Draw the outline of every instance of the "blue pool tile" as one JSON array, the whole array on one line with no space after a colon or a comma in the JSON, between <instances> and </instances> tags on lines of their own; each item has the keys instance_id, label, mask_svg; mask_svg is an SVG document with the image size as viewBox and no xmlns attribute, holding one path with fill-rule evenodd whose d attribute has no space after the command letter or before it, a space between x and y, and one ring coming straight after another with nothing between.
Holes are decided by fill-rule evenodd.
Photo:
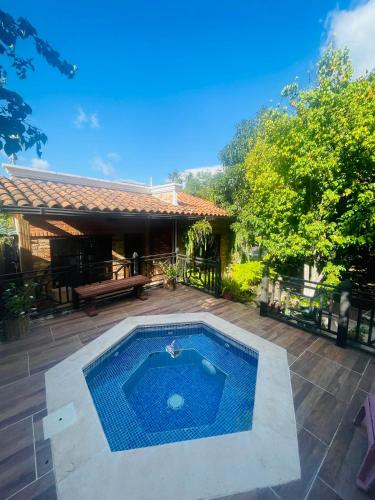
<instances>
[{"instance_id":1,"label":"blue pool tile","mask_svg":"<svg viewBox=\"0 0 375 500\"><path fill-rule=\"evenodd\" d=\"M125 339L113 347L85 368L84 372L89 389L110 447L112 451L124 450L237 432L251 430L256 384L258 357L257 352L230 339L221 333L201 323L188 323L184 324L138 327ZM167 401L174 393L183 399L183 403L177 410L170 407ZM174 360L164 349L173 341L180 353ZM209 361L214 372L207 372L202 363Z\"/></svg>"}]
</instances>

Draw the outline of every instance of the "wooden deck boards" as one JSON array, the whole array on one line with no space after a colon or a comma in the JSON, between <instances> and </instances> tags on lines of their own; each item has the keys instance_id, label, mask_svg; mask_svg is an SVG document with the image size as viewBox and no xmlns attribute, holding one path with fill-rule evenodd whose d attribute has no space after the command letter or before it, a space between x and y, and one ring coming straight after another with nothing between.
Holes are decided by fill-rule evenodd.
<instances>
[{"instance_id":1,"label":"wooden deck boards","mask_svg":"<svg viewBox=\"0 0 375 500\"><path fill-rule=\"evenodd\" d=\"M50 442L43 439L41 424L45 411L44 371L102 334L115 324L128 316L167 313L209 311L287 349L290 363L295 404L302 473L302 478L294 483L271 489L233 495L230 500L272 499L281 498L288 500L342 499L346 500L372 498L360 492L355 486L355 475L366 451L366 430L352 425L352 419L366 392L375 391L375 358L351 349L340 349L328 341L271 319L260 317L257 309L213 297L188 287L179 286L175 292L159 289L149 290L149 300L143 303L132 297L101 306L99 315L91 319L81 311L52 319L34 321L29 337L10 344L0 344L0 499L52 499L56 498Z\"/></svg>"}]
</instances>

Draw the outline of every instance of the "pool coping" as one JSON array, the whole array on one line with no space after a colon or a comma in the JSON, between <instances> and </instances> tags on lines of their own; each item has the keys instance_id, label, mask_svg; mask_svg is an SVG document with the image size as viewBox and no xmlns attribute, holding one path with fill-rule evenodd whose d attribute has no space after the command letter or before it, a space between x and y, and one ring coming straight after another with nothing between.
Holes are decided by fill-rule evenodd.
<instances>
[{"instance_id":1,"label":"pool coping","mask_svg":"<svg viewBox=\"0 0 375 500\"><path fill-rule=\"evenodd\" d=\"M300 478L300 467L295 416L288 363L286 350L210 313L183 313L179 314L128 317L101 336L46 372L46 393L48 414L54 416L66 406L73 403L77 416L70 426L51 435L51 442L58 495L61 500L70 499L79 495L80 499L109 499L125 497L135 499L196 499L213 498L286 483ZM115 452L111 452L83 374L83 368L133 331L138 326L190 322L200 322L212 327L230 338L258 351L258 371L252 430L237 433Z\"/></svg>"}]
</instances>

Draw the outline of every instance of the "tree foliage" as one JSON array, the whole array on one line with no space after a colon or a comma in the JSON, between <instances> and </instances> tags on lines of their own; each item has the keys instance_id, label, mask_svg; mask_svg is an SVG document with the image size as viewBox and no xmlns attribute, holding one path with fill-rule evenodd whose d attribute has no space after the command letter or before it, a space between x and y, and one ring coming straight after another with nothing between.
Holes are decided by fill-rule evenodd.
<instances>
[{"instance_id":1,"label":"tree foliage","mask_svg":"<svg viewBox=\"0 0 375 500\"><path fill-rule=\"evenodd\" d=\"M247 178L246 201L237 213L238 219L234 226L240 240L245 243L262 245L267 251L267 260L280 267L286 264L295 265L307 262L315 263L322 269L329 264L331 273L336 264L348 268L354 255L364 248L373 250L375 237L375 75L371 74L352 81L352 69L347 50L336 50L330 45L317 65L317 80L311 88L303 90L294 83L286 87L282 94L287 100L287 106L268 109L262 113L244 163Z\"/></svg>"},{"instance_id":2,"label":"tree foliage","mask_svg":"<svg viewBox=\"0 0 375 500\"><path fill-rule=\"evenodd\" d=\"M36 52L44 58L48 64L57 69L69 78L73 77L77 68L61 58L60 54L38 35L37 30L24 18L15 19L0 9L0 56L2 57L0 67L0 151L4 150L7 156L16 158L17 152L34 147L40 157L42 145L46 143L47 137L42 131L28 122L28 117L32 114L32 109L17 92L6 88L7 78L7 66L13 69L19 79L24 80L27 76L28 71L35 71L33 59L20 56L18 52L19 42L28 39L33 42Z\"/></svg>"},{"instance_id":3,"label":"tree foliage","mask_svg":"<svg viewBox=\"0 0 375 500\"><path fill-rule=\"evenodd\" d=\"M176 169L174 170L168 174L168 179L169 181L174 183L181 184L183 183L183 174Z\"/></svg>"},{"instance_id":4,"label":"tree foliage","mask_svg":"<svg viewBox=\"0 0 375 500\"><path fill-rule=\"evenodd\" d=\"M225 146L219 155L222 163L225 167L231 167L243 163L250 148L250 138L253 137L256 131L256 120L243 120L237 124L235 134L230 143Z\"/></svg>"}]
</instances>

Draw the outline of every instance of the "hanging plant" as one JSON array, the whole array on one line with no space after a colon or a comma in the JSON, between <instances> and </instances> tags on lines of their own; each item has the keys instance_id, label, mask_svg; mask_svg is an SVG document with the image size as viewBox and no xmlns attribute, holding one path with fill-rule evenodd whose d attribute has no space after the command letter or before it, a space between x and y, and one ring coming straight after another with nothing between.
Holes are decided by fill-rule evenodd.
<instances>
[{"instance_id":1,"label":"hanging plant","mask_svg":"<svg viewBox=\"0 0 375 500\"><path fill-rule=\"evenodd\" d=\"M13 226L13 222L9 215L2 213L0 208L0 247L7 245L11 245L17 233Z\"/></svg>"},{"instance_id":2,"label":"hanging plant","mask_svg":"<svg viewBox=\"0 0 375 500\"><path fill-rule=\"evenodd\" d=\"M206 253L208 246L213 242L213 230L209 220L203 219L196 222L187 230L185 240L186 248L186 252L188 256L192 255L196 252L200 253L202 250Z\"/></svg>"}]
</instances>

